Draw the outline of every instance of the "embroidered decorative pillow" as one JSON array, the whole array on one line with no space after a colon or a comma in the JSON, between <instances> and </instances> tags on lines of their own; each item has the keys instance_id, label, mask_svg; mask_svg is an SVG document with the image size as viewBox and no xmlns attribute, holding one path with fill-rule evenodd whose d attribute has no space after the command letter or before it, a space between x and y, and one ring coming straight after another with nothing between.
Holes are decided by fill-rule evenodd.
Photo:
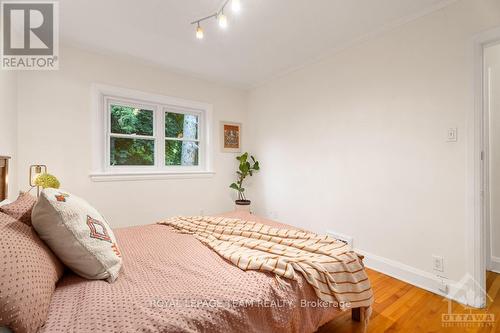
<instances>
[{"instance_id":1,"label":"embroidered decorative pillow","mask_svg":"<svg viewBox=\"0 0 500 333\"><path fill-rule=\"evenodd\" d=\"M28 193L21 193L15 201L11 203L4 205L0 206L0 211L28 225L31 226L31 215L33 207L38 200L33 196Z\"/></svg>"},{"instance_id":2,"label":"embroidered decorative pillow","mask_svg":"<svg viewBox=\"0 0 500 333\"><path fill-rule=\"evenodd\" d=\"M106 279L112 283L117 277L122 264L121 256L113 232L102 215L84 200L66 191L48 188L43 190L32 212L32 224L42 240L44 240L64 264L70 268L77 274L88 279Z\"/></svg>"},{"instance_id":3,"label":"embroidered decorative pillow","mask_svg":"<svg viewBox=\"0 0 500 333\"><path fill-rule=\"evenodd\" d=\"M0 327L5 326L16 332L37 332L46 321L50 302L57 282L62 275L64 268L62 264L52 252L42 241L32 228L16 220L12 217L0 212L0 323Z\"/></svg>"}]
</instances>

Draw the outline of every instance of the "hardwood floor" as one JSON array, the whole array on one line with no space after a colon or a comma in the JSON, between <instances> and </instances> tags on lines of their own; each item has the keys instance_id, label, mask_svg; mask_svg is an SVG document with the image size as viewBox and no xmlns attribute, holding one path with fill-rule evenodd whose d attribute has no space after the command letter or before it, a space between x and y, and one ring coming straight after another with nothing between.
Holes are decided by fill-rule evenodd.
<instances>
[{"instance_id":1,"label":"hardwood floor","mask_svg":"<svg viewBox=\"0 0 500 333\"><path fill-rule=\"evenodd\" d=\"M375 296L373 311L367 332L417 332L421 333L428 332L478 332L482 333L491 332L500 332L500 274L487 272L487 286L489 298L487 308L479 310L467 308L456 302L451 303L452 314L475 314L475 318L481 318L478 323L472 323L467 326L457 323L448 327L443 326L442 315L448 313L449 302L442 297L372 270L367 269L368 274L371 281ZM363 332L363 325L352 321L350 310L338 318L322 327L318 332L323 333L329 332L344 333ZM494 319L491 325L481 320L485 319ZM478 316L478 314L490 316Z\"/></svg>"}]
</instances>

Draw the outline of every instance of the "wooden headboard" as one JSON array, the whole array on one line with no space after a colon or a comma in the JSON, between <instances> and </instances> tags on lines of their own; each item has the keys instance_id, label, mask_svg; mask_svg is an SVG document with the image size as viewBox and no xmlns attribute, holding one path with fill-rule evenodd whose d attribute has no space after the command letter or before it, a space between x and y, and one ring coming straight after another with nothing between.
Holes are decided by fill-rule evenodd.
<instances>
[{"instance_id":1,"label":"wooden headboard","mask_svg":"<svg viewBox=\"0 0 500 333\"><path fill-rule=\"evenodd\" d=\"M0 156L0 201L7 199L8 195L8 175L9 161L10 157L6 156Z\"/></svg>"}]
</instances>

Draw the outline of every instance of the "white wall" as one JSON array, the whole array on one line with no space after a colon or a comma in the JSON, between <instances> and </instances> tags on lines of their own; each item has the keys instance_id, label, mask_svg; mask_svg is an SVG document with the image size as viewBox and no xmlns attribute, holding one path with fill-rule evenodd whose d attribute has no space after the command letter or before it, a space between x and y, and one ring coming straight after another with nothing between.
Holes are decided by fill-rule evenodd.
<instances>
[{"instance_id":1,"label":"white wall","mask_svg":"<svg viewBox=\"0 0 500 333\"><path fill-rule=\"evenodd\" d=\"M464 0L338 53L318 63L308 66L258 87L251 92L249 110L251 150L261 160L262 172L254 179L252 198L257 203L258 213L276 217L282 221L321 232L332 230L354 237L355 247L397 263L403 263L421 272L433 274L431 255L444 256L445 277L458 281L465 273L466 186L466 116L474 108L473 83L473 36L482 31L500 25L500 0ZM458 143L446 143L447 128L458 128L459 139Z\"/></svg>"},{"instance_id":2,"label":"white wall","mask_svg":"<svg viewBox=\"0 0 500 333\"><path fill-rule=\"evenodd\" d=\"M17 110L17 77L16 72L0 70L0 155L5 156L11 156L9 178L9 199L14 200L17 196L18 192L17 183L17 170L16 166L17 160Z\"/></svg>"},{"instance_id":3,"label":"white wall","mask_svg":"<svg viewBox=\"0 0 500 333\"><path fill-rule=\"evenodd\" d=\"M489 89L490 94L489 98L490 114L490 129L489 131L490 137L490 226L491 255L496 262L497 269L500 268L500 45L496 45L485 49L485 67L490 73L489 83L490 85Z\"/></svg>"},{"instance_id":4,"label":"white wall","mask_svg":"<svg viewBox=\"0 0 500 333\"><path fill-rule=\"evenodd\" d=\"M245 122L246 92L214 83L172 73L134 60L95 54L72 48L62 48L60 56L61 62L60 70L51 72L24 72L19 74L19 170L28 172L28 165L35 163L48 164L49 173L55 174L60 180L64 189L84 197L103 213L114 227L152 223L158 220L177 214L199 214L203 210L205 214L220 212L233 209L232 192L228 187L232 181L235 168L234 154L221 153L219 147L219 120ZM181 179L117 182L92 182L89 178L92 161L91 138L91 83L100 83L213 104L215 154L214 159L215 176L207 179ZM27 177L20 177L20 184L27 187Z\"/></svg>"},{"instance_id":5,"label":"white wall","mask_svg":"<svg viewBox=\"0 0 500 333\"><path fill-rule=\"evenodd\" d=\"M28 166L33 163L45 163L62 182L64 188L86 198L104 213L114 227L149 223L176 214L213 213L232 209L232 192L226 187L232 182L235 163L233 154L219 153L219 120L244 121L244 145L261 160L262 171L250 181L249 194L258 213L322 233L331 230L353 236L355 247L396 263L403 263L418 271L433 274L431 254L445 257L445 272L440 274L457 281L465 274L466 185L466 117L474 107L473 84L473 35L500 25L500 0L461 0L439 11L347 49L319 62L257 87L250 93L218 84L180 75L134 60L101 55L67 47L61 49L61 70L53 72L21 72L18 78L18 153L19 185L26 188ZM87 177L91 170L90 87L95 82L210 103L214 106L215 177L206 179L195 179L94 183ZM458 128L459 142L446 143L447 128Z\"/></svg>"}]
</instances>

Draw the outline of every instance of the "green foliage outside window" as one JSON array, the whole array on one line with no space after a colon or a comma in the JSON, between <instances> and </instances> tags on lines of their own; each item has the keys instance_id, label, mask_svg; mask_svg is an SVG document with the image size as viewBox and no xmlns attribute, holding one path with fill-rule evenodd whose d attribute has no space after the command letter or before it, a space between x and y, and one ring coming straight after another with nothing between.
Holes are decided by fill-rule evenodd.
<instances>
[{"instance_id":1,"label":"green foliage outside window","mask_svg":"<svg viewBox=\"0 0 500 333\"><path fill-rule=\"evenodd\" d=\"M118 105L111 105L111 119L110 160L111 165L125 165L145 166L154 165L155 145L154 136L154 111ZM167 112L165 115L165 166L182 166L198 165L198 141L194 141L198 139L198 117L194 115ZM152 139L127 137L114 137L113 134L146 136L150 136Z\"/></svg>"},{"instance_id":2,"label":"green foliage outside window","mask_svg":"<svg viewBox=\"0 0 500 333\"><path fill-rule=\"evenodd\" d=\"M193 141L168 140L168 138L172 138L190 140L196 140L198 137L198 116L169 112L165 114L165 136L167 139L165 143L165 164L168 166L187 166L198 165L198 143Z\"/></svg>"},{"instance_id":3,"label":"green foliage outside window","mask_svg":"<svg viewBox=\"0 0 500 333\"><path fill-rule=\"evenodd\" d=\"M111 147L110 151L111 157L111 165L119 165L146 166L154 165L154 140L119 138L111 137Z\"/></svg>"},{"instance_id":4,"label":"green foliage outside window","mask_svg":"<svg viewBox=\"0 0 500 333\"><path fill-rule=\"evenodd\" d=\"M154 165L154 140L112 137L110 144L110 159L111 165L134 165L141 166ZM149 110L143 110L125 106L111 105L111 132L117 134L153 136L153 128L154 124L153 117L153 111Z\"/></svg>"},{"instance_id":5,"label":"green foliage outside window","mask_svg":"<svg viewBox=\"0 0 500 333\"><path fill-rule=\"evenodd\" d=\"M198 127L197 129L198 118L197 116L174 113L168 112L165 116L165 134L166 138L193 139L198 139ZM191 129L191 131L185 131L187 124Z\"/></svg>"},{"instance_id":6,"label":"green foliage outside window","mask_svg":"<svg viewBox=\"0 0 500 333\"><path fill-rule=\"evenodd\" d=\"M153 111L149 110L143 110L135 108L115 105L111 105L111 132L118 134L132 134L149 136L153 136Z\"/></svg>"}]
</instances>

